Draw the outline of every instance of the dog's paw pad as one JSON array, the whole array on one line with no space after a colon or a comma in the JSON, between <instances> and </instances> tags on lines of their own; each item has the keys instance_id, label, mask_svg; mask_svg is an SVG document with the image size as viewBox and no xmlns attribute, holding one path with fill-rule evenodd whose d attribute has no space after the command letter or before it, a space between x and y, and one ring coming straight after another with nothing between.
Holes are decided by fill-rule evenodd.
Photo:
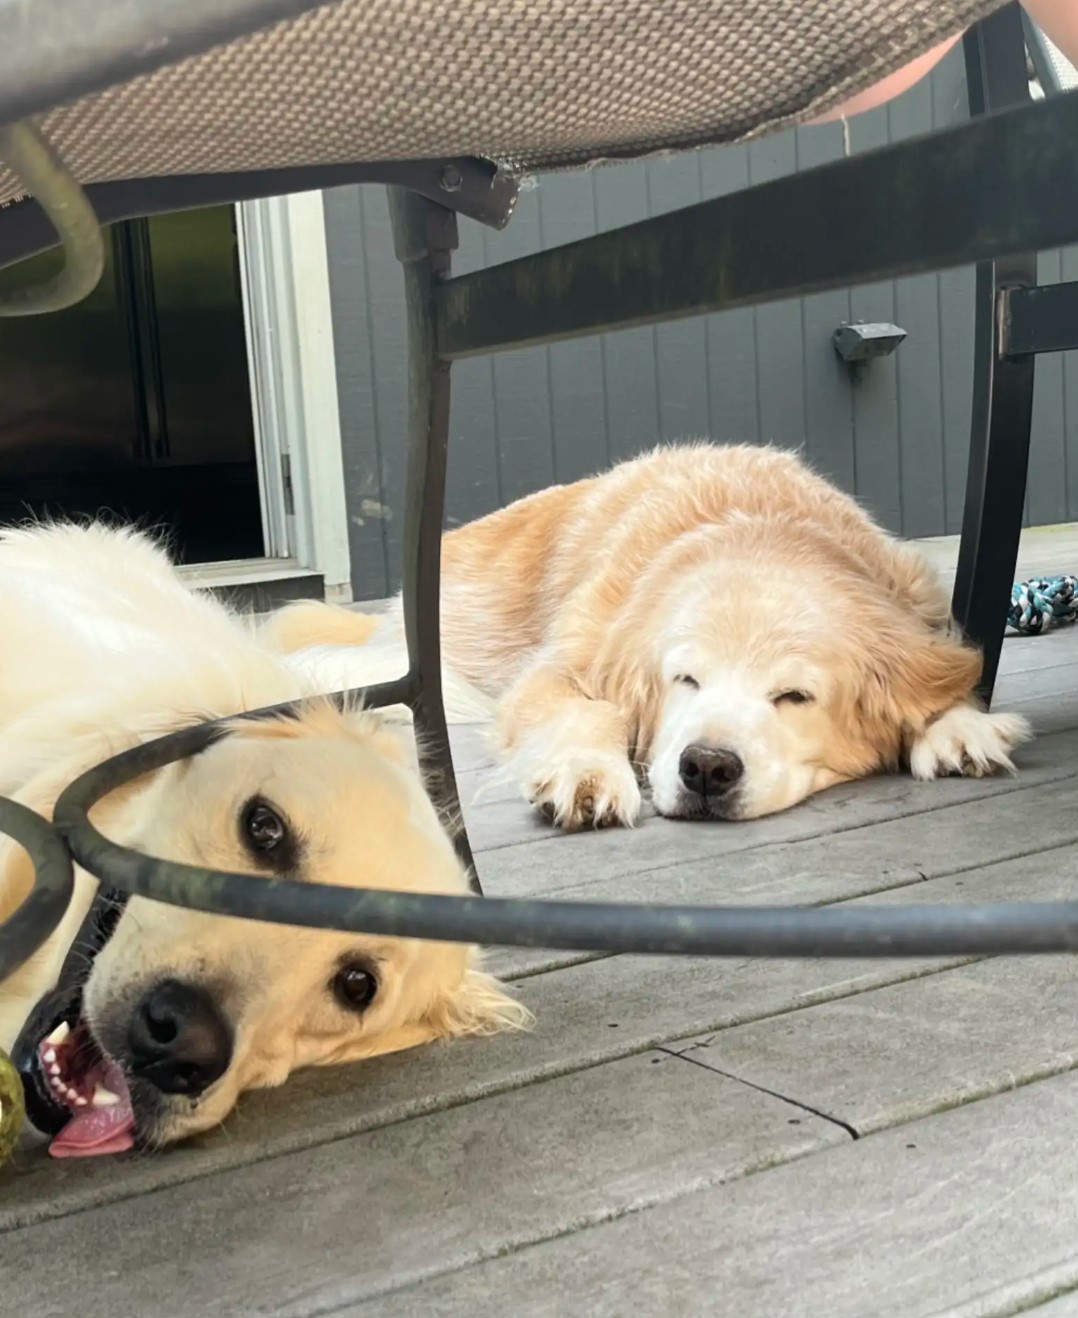
<instances>
[{"instance_id":1,"label":"dog's paw pad","mask_svg":"<svg viewBox=\"0 0 1078 1318\"><path fill-rule=\"evenodd\" d=\"M1011 752L1032 735L1028 720L1017 714L991 714L970 706L957 706L938 717L913 744L910 753L910 769L915 778L929 780L945 776L984 777L1000 772L1015 773Z\"/></svg>"},{"instance_id":2,"label":"dog's paw pad","mask_svg":"<svg viewBox=\"0 0 1078 1318\"><path fill-rule=\"evenodd\" d=\"M634 824L641 809L641 794L635 775L627 760L611 755L605 763L593 758L583 761L581 766L567 762L548 774L535 776L525 789L526 796L541 816L566 831Z\"/></svg>"}]
</instances>

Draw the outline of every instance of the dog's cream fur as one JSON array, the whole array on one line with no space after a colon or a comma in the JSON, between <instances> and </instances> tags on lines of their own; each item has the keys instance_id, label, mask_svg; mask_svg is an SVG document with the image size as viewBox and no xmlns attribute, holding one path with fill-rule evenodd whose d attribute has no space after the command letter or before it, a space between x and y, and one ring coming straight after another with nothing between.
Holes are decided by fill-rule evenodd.
<instances>
[{"instance_id":1,"label":"dog's cream fur","mask_svg":"<svg viewBox=\"0 0 1078 1318\"><path fill-rule=\"evenodd\" d=\"M657 809L668 816L750 818L781 810L831 785L906 764L917 778L1011 770L1011 750L1030 734L1021 716L984 713L972 696L980 672L980 655L952 632L948 600L930 566L911 548L886 535L859 507L787 451L700 445L661 449L595 478L546 490L444 536L442 619L447 691L456 707L471 683L475 702L494 701L496 738L527 798L564 827L635 822L642 804L638 770L646 769ZM345 684L368 679L372 652L391 653L400 624L391 621L370 639L370 621L314 605L282 612L273 623L277 642L299 665L324 663ZM682 752L697 743L732 749L745 767L738 790L706 807L686 798L678 773Z\"/></svg>"},{"instance_id":2,"label":"dog's cream fur","mask_svg":"<svg viewBox=\"0 0 1078 1318\"><path fill-rule=\"evenodd\" d=\"M83 770L123 748L191 723L327 690L273 650L273 637L179 582L165 554L141 535L95 527L41 526L0 536L0 791L48 816L61 789ZM349 1061L448 1037L524 1024L527 1013L476 967L473 949L462 946L304 930L202 915L134 897L88 975L84 1015L102 1047L122 1061L125 1015L143 985L163 977L198 983L210 991L236 1033L233 1061L224 1077L196 1102L178 1098L145 1109L139 1134L151 1143L182 1137L220 1121L243 1089L278 1084L297 1066ZM315 699L298 720L237 723L230 734L207 750L106 798L94 812L107 836L156 856L258 874L241 842L237 817L255 794L271 799L303 843L302 879L336 885L456 894L467 891L466 878L416 772L410 737L359 711L343 714ZM97 886L81 871L68 915L49 943L0 988L0 1047L10 1048L28 1013L53 982ZM379 992L362 1016L342 1009L328 987L341 958L358 955L378 968ZM25 895L32 875L24 852L0 838L0 919L9 915Z\"/></svg>"}]
</instances>

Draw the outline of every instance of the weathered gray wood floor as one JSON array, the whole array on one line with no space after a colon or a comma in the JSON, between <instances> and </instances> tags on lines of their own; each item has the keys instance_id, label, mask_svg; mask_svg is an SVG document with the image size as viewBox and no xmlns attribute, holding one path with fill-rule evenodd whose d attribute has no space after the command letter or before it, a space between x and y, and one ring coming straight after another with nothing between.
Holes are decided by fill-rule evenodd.
<instances>
[{"instance_id":1,"label":"weathered gray wood floor","mask_svg":"<svg viewBox=\"0 0 1078 1318\"><path fill-rule=\"evenodd\" d=\"M496 959L539 1018L534 1034L399 1055L345 1070L297 1076L281 1092L251 1096L220 1133L150 1160L59 1163L27 1154L0 1181L0 1312L43 1315L419 1315L718 1314L762 1316L1078 1314L1078 969L1070 958L880 963L741 962L502 953ZM476 736L458 738L465 798L486 787L467 812L488 893L708 902L896 902L1078 897L1078 630L1007 642L999 705L1029 711L1041 734L1022 754L1018 779L920 785L895 777L843 788L772 820L733 825L673 825L652 819L635 832L556 837L534 822L510 790L495 784Z\"/></svg>"}]
</instances>

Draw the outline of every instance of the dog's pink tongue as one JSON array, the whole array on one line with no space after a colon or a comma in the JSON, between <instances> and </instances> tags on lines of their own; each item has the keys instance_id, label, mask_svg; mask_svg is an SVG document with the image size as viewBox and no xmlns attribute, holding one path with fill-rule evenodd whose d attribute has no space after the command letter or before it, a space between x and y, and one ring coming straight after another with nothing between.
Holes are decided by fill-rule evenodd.
<instances>
[{"instance_id":1,"label":"dog's pink tongue","mask_svg":"<svg viewBox=\"0 0 1078 1318\"><path fill-rule=\"evenodd\" d=\"M118 1067L110 1063L105 1069L101 1082L120 1100L108 1106L89 1106L76 1112L60 1133L51 1142L49 1152L53 1157L66 1158L98 1156L123 1152L133 1147L135 1122L127 1085Z\"/></svg>"},{"instance_id":2,"label":"dog's pink tongue","mask_svg":"<svg viewBox=\"0 0 1078 1318\"><path fill-rule=\"evenodd\" d=\"M50 1155L57 1158L89 1157L123 1152L133 1147L134 1119L129 1105L117 1105L110 1108L87 1110L76 1115L53 1140L49 1148Z\"/></svg>"}]
</instances>

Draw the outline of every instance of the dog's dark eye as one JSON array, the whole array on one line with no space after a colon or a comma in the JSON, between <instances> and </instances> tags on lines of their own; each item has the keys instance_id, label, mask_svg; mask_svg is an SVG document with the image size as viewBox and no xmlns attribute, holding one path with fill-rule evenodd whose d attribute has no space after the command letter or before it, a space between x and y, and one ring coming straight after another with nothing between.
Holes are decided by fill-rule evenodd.
<instances>
[{"instance_id":1,"label":"dog's dark eye","mask_svg":"<svg viewBox=\"0 0 1078 1318\"><path fill-rule=\"evenodd\" d=\"M686 686L692 689L699 689L699 683L691 674L677 674L674 679L675 682Z\"/></svg>"},{"instance_id":2,"label":"dog's dark eye","mask_svg":"<svg viewBox=\"0 0 1078 1318\"><path fill-rule=\"evenodd\" d=\"M362 1011L368 1007L374 999L378 990L378 981L376 975L369 965L359 962L347 964L340 969L332 981L333 992L342 1006L351 1011Z\"/></svg>"},{"instance_id":3,"label":"dog's dark eye","mask_svg":"<svg viewBox=\"0 0 1078 1318\"><path fill-rule=\"evenodd\" d=\"M777 705L784 703L800 705L811 703L814 699L811 694L802 690L793 689L781 692L772 695L772 702Z\"/></svg>"},{"instance_id":4,"label":"dog's dark eye","mask_svg":"<svg viewBox=\"0 0 1078 1318\"><path fill-rule=\"evenodd\" d=\"M281 848L288 838L288 828L281 816L265 801L254 799L245 807L242 820L245 837L253 849L261 853L271 853Z\"/></svg>"}]
</instances>

